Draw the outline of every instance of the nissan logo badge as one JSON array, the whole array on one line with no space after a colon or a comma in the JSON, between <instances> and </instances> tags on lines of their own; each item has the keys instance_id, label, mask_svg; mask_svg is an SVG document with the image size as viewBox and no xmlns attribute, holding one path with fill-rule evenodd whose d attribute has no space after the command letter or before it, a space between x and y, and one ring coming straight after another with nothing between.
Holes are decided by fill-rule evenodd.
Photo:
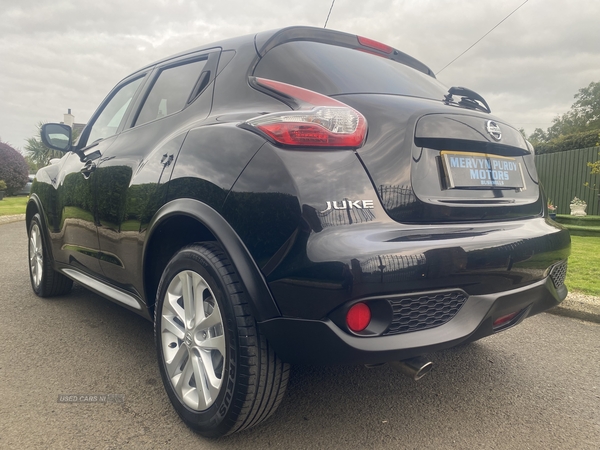
<instances>
[{"instance_id":1,"label":"nissan logo badge","mask_svg":"<svg viewBox=\"0 0 600 450\"><path fill-rule=\"evenodd\" d=\"M487 131L495 141L500 141L502 137L502 132L500 128L497 123L489 119L486 123L486 129Z\"/></svg>"}]
</instances>

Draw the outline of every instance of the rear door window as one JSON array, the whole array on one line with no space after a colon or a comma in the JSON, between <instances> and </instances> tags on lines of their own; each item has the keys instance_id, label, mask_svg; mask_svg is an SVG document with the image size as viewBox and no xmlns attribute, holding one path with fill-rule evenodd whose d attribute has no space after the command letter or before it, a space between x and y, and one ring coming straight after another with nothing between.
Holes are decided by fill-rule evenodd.
<instances>
[{"instance_id":1,"label":"rear door window","mask_svg":"<svg viewBox=\"0 0 600 450\"><path fill-rule=\"evenodd\" d=\"M206 59L194 61L163 69L159 74L145 101L135 124L137 126L172 114L180 111L184 108L195 85L206 63Z\"/></svg>"},{"instance_id":2,"label":"rear door window","mask_svg":"<svg viewBox=\"0 0 600 450\"><path fill-rule=\"evenodd\" d=\"M322 43L305 41L298 41L283 44L271 49L259 62L254 72L255 76L271 79L298 86L327 95L358 93L374 93L404 95L442 100L448 89L434 78L417 70L398 62L359 50Z\"/></svg>"}]
</instances>

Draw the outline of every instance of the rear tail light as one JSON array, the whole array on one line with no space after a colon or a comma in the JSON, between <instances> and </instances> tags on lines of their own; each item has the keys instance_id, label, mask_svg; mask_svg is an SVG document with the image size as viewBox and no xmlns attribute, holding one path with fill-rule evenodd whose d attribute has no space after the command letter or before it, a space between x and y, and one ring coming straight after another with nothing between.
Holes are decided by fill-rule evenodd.
<instances>
[{"instance_id":1,"label":"rear tail light","mask_svg":"<svg viewBox=\"0 0 600 450\"><path fill-rule=\"evenodd\" d=\"M349 108L316 107L311 110L269 114L252 119L245 123L258 129L280 144L292 146L313 147L337 147L356 148L360 147L364 139L364 134L358 130L360 120L358 113Z\"/></svg>"},{"instance_id":2,"label":"rear tail light","mask_svg":"<svg viewBox=\"0 0 600 450\"><path fill-rule=\"evenodd\" d=\"M250 80L260 88L271 92L290 101L298 109L293 111L283 111L256 117L246 121L243 125L252 130L266 136L276 143L287 146L300 147L326 147L355 149L361 147L365 139L367 128L366 120L362 114L345 104L336 100L321 94L295 86L271 80L260 78Z\"/></svg>"}]
</instances>

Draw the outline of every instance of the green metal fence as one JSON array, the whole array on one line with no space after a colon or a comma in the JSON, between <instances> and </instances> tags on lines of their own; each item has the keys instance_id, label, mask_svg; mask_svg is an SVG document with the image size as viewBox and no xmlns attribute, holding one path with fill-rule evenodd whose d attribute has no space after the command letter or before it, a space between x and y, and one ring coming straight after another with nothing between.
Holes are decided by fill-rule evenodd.
<instances>
[{"instance_id":1,"label":"green metal fence","mask_svg":"<svg viewBox=\"0 0 600 450\"><path fill-rule=\"evenodd\" d=\"M587 202L587 215L599 215L600 175L590 175L590 169L586 162L593 162L600 159L599 153L600 147L587 148L548 154L536 155L535 160L539 177L548 197L558 207L557 214L570 214L569 204L573 198L577 197ZM585 186L586 181L591 187Z\"/></svg>"}]
</instances>

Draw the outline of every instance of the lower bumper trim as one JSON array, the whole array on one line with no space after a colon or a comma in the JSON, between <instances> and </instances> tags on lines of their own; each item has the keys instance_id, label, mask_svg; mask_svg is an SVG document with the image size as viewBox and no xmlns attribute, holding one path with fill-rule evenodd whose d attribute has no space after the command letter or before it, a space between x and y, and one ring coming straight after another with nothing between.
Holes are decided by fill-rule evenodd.
<instances>
[{"instance_id":1,"label":"lower bumper trim","mask_svg":"<svg viewBox=\"0 0 600 450\"><path fill-rule=\"evenodd\" d=\"M295 318L277 318L259 323L260 330L264 333L280 358L289 363L302 364L375 364L397 360L402 360L453 347L459 344L474 341L497 332L493 327L494 320L512 312L526 309L526 314L512 325L515 325L525 318L542 312L557 305L566 297L567 291L564 286L557 290L549 277L536 283L514 290L491 294L470 296L458 313L452 320L438 327L398 335L369 337L353 336L342 330L329 319L319 320L307 320ZM511 326L501 328L505 330Z\"/></svg>"}]
</instances>

